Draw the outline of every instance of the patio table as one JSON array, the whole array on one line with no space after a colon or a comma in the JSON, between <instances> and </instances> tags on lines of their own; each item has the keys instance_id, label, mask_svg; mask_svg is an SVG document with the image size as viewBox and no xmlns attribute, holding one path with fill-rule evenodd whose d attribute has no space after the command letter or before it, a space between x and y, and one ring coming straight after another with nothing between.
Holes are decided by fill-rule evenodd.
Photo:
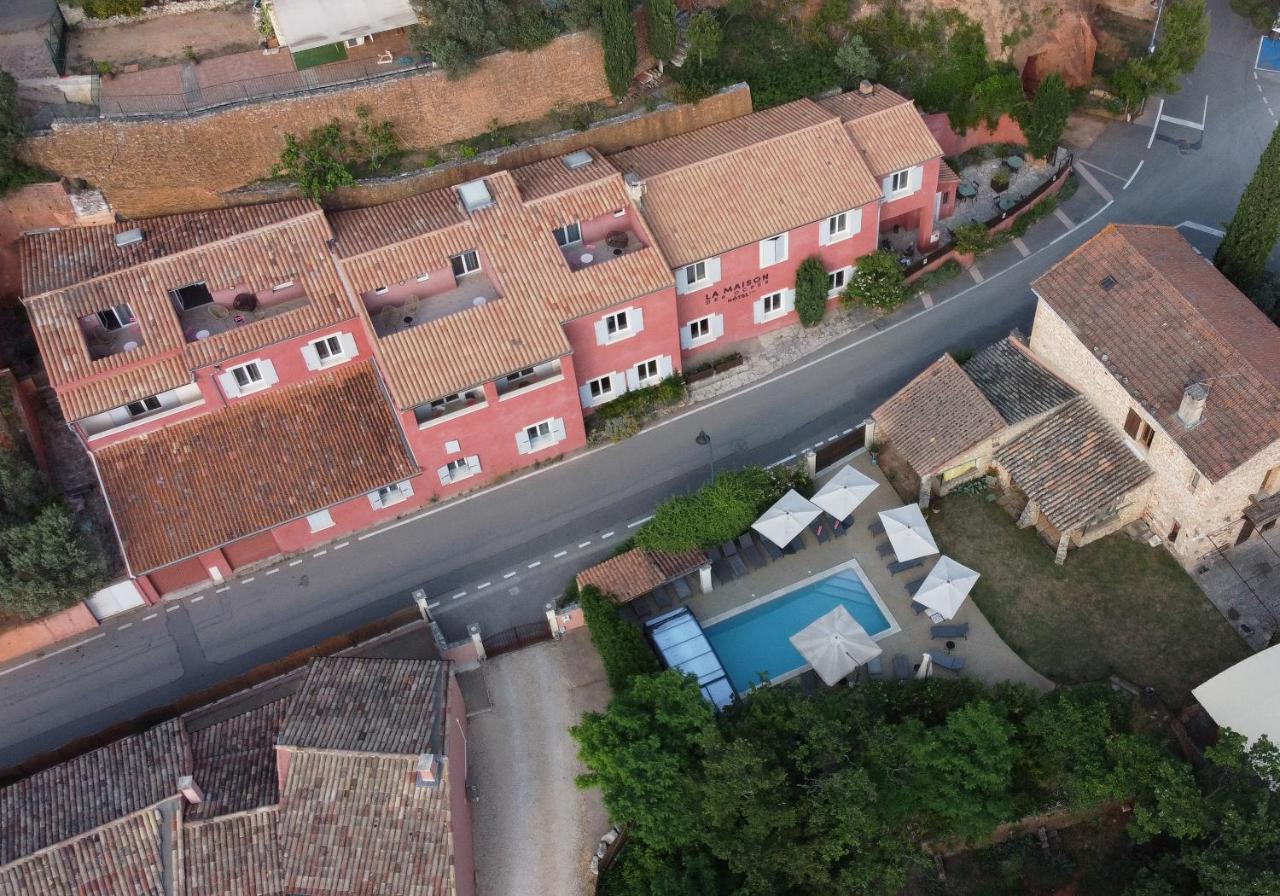
<instances>
[{"instance_id":1,"label":"patio table","mask_svg":"<svg viewBox=\"0 0 1280 896\"><path fill-rule=\"evenodd\" d=\"M971 198L976 196L978 191L977 187L974 184L966 182L961 184L957 189L958 195L962 198Z\"/></svg>"},{"instance_id":2,"label":"patio table","mask_svg":"<svg viewBox=\"0 0 1280 896\"><path fill-rule=\"evenodd\" d=\"M998 207L1001 211L1008 211L1016 205L1017 199L1011 196L1001 196L997 203Z\"/></svg>"},{"instance_id":3,"label":"patio table","mask_svg":"<svg viewBox=\"0 0 1280 896\"><path fill-rule=\"evenodd\" d=\"M1006 164L1012 171L1018 171L1024 165L1024 161L1021 157L1015 156L1010 156L1005 159Z\"/></svg>"}]
</instances>

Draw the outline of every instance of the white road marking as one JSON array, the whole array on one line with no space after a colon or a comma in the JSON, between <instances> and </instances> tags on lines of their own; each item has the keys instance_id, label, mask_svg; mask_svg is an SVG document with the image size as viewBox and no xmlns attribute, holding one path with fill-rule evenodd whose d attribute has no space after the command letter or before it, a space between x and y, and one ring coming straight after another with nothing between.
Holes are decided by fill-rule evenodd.
<instances>
[{"instance_id":1,"label":"white road marking","mask_svg":"<svg viewBox=\"0 0 1280 896\"><path fill-rule=\"evenodd\" d=\"M1089 170L1083 163L1082 165L1075 168L1078 172L1088 184L1106 200L1111 200L1113 196ZM1109 174L1112 172L1104 172Z\"/></svg>"},{"instance_id":2,"label":"white road marking","mask_svg":"<svg viewBox=\"0 0 1280 896\"><path fill-rule=\"evenodd\" d=\"M1147 146L1148 151L1152 147L1158 128L1160 122L1162 118L1164 102L1164 98L1160 98L1157 114L1154 121L1152 131Z\"/></svg>"},{"instance_id":3,"label":"white road marking","mask_svg":"<svg viewBox=\"0 0 1280 896\"><path fill-rule=\"evenodd\" d=\"M438 608L442 603L438 601L436 602L430 603L426 606L428 610L432 610Z\"/></svg>"},{"instance_id":4,"label":"white road marking","mask_svg":"<svg viewBox=\"0 0 1280 896\"><path fill-rule=\"evenodd\" d=\"M934 301L931 295L927 290L920 293L920 297L923 305L926 309L934 307Z\"/></svg>"},{"instance_id":5,"label":"white road marking","mask_svg":"<svg viewBox=\"0 0 1280 896\"><path fill-rule=\"evenodd\" d=\"M1134 171L1124 185L1123 189L1127 189L1136 177L1143 165L1145 160L1139 160L1139 161Z\"/></svg>"},{"instance_id":6,"label":"white road marking","mask_svg":"<svg viewBox=\"0 0 1280 896\"><path fill-rule=\"evenodd\" d=\"M125 623L117 627L117 631L125 630L133 626L134 622L128 622L130 623Z\"/></svg>"},{"instance_id":7,"label":"white road marking","mask_svg":"<svg viewBox=\"0 0 1280 896\"><path fill-rule=\"evenodd\" d=\"M1023 258L1028 257L1031 253L1023 240L1019 237L1014 237L1011 242Z\"/></svg>"},{"instance_id":8,"label":"white road marking","mask_svg":"<svg viewBox=\"0 0 1280 896\"><path fill-rule=\"evenodd\" d=\"M342 549L350 545L350 541L339 543L333 546L333 549L336 550Z\"/></svg>"},{"instance_id":9,"label":"white road marking","mask_svg":"<svg viewBox=\"0 0 1280 896\"><path fill-rule=\"evenodd\" d=\"M502 578L505 580L512 578L517 574L515 571L511 571L504 574Z\"/></svg>"},{"instance_id":10,"label":"white road marking","mask_svg":"<svg viewBox=\"0 0 1280 896\"><path fill-rule=\"evenodd\" d=\"M790 462L796 459L796 454L791 454L783 458L770 464L766 465L766 468L770 468Z\"/></svg>"},{"instance_id":11,"label":"white road marking","mask_svg":"<svg viewBox=\"0 0 1280 896\"><path fill-rule=\"evenodd\" d=\"M853 428L846 428L842 433L842 435L848 435L852 433L854 431Z\"/></svg>"},{"instance_id":12,"label":"white road marking","mask_svg":"<svg viewBox=\"0 0 1280 896\"><path fill-rule=\"evenodd\" d=\"M590 539L577 545L578 549L584 548L588 546L592 543Z\"/></svg>"},{"instance_id":13,"label":"white road marking","mask_svg":"<svg viewBox=\"0 0 1280 896\"><path fill-rule=\"evenodd\" d=\"M267 570L263 575L271 575L276 574L281 571L278 567Z\"/></svg>"},{"instance_id":14,"label":"white road marking","mask_svg":"<svg viewBox=\"0 0 1280 896\"><path fill-rule=\"evenodd\" d=\"M93 641L106 637L106 632L100 632L85 639L58 649L49 653L31 659L0 672L1 676L20 670L43 660L51 658L65 652L77 649Z\"/></svg>"},{"instance_id":15,"label":"white road marking","mask_svg":"<svg viewBox=\"0 0 1280 896\"><path fill-rule=\"evenodd\" d=\"M968 270L969 275L976 285L984 282L985 278L975 263Z\"/></svg>"},{"instance_id":16,"label":"white road marking","mask_svg":"<svg viewBox=\"0 0 1280 896\"><path fill-rule=\"evenodd\" d=\"M487 581L476 586L476 590L482 590L492 585L492 581Z\"/></svg>"},{"instance_id":17,"label":"white road marking","mask_svg":"<svg viewBox=\"0 0 1280 896\"><path fill-rule=\"evenodd\" d=\"M558 559L563 557L568 554L568 550L563 550L558 552L553 555L553 559Z\"/></svg>"},{"instance_id":18,"label":"white road marking","mask_svg":"<svg viewBox=\"0 0 1280 896\"><path fill-rule=\"evenodd\" d=\"M628 529L636 528L653 519L652 515L647 516L627 524Z\"/></svg>"},{"instance_id":19,"label":"white road marking","mask_svg":"<svg viewBox=\"0 0 1280 896\"><path fill-rule=\"evenodd\" d=\"M1077 230L1083 227L1089 223L1095 218L1106 210L1114 201L1106 203L1093 214L1080 223L1072 230L1062 234L1050 241L1050 246L1069 236ZM999 273L1002 274L1013 268L1016 264ZM1044 251L1042 249L1036 251Z\"/></svg>"},{"instance_id":20,"label":"white road marking","mask_svg":"<svg viewBox=\"0 0 1280 896\"><path fill-rule=\"evenodd\" d=\"M1191 221L1185 221L1177 225L1177 228L1187 228L1209 234L1220 238L1225 236L1225 231L1195 222Z\"/></svg>"},{"instance_id":21,"label":"white road marking","mask_svg":"<svg viewBox=\"0 0 1280 896\"><path fill-rule=\"evenodd\" d=\"M533 569L539 567L543 561L535 561L527 564L527 569Z\"/></svg>"},{"instance_id":22,"label":"white road marking","mask_svg":"<svg viewBox=\"0 0 1280 896\"><path fill-rule=\"evenodd\" d=\"M1124 179L1123 175L1117 174L1096 164L1083 159L1078 159L1079 163L1100 172L1111 176L1119 180L1123 180Z\"/></svg>"},{"instance_id":23,"label":"white road marking","mask_svg":"<svg viewBox=\"0 0 1280 896\"><path fill-rule=\"evenodd\" d=\"M153 613L143 617L141 621L148 621L157 618L159 614L157 613Z\"/></svg>"},{"instance_id":24,"label":"white road marking","mask_svg":"<svg viewBox=\"0 0 1280 896\"><path fill-rule=\"evenodd\" d=\"M460 599L466 596L467 592L465 590L455 594L451 596L451 600L455 600Z\"/></svg>"},{"instance_id":25,"label":"white road marking","mask_svg":"<svg viewBox=\"0 0 1280 896\"><path fill-rule=\"evenodd\" d=\"M166 608L165 612L173 612L178 610L182 608L181 605L173 605Z\"/></svg>"},{"instance_id":26,"label":"white road marking","mask_svg":"<svg viewBox=\"0 0 1280 896\"><path fill-rule=\"evenodd\" d=\"M251 576L243 579L241 583L247 584L256 580L256 576Z\"/></svg>"},{"instance_id":27,"label":"white road marking","mask_svg":"<svg viewBox=\"0 0 1280 896\"><path fill-rule=\"evenodd\" d=\"M329 549L324 549L319 551L314 552L311 556L314 558L318 558L327 554Z\"/></svg>"},{"instance_id":28,"label":"white road marking","mask_svg":"<svg viewBox=\"0 0 1280 896\"><path fill-rule=\"evenodd\" d=\"M1053 214L1067 229L1069 231L1073 229L1075 225L1062 209L1060 208L1055 208ZM1106 197L1110 200L1110 196Z\"/></svg>"},{"instance_id":29,"label":"white road marking","mask_svg":"<svg viewBox=\"0 0 1280 896\"><path fill-rule=\"evenodd\" d=\"M299 565L304 561L301 559L296 559L298 560L289 561L288 565L291 567Z\"/></svg>"},{"instance_id":30,"label":"white road marking","mask_svg":"<svg viewBox=\"0 0 1280 896\"><path fill-rule=\"evenodd\" d=\"M610 538L614 536L616 532L611 530L611 531L602 534L601 537L602 540Z\"/></svg>"},{"instance_id":31,"label":"white road marking","mask_svg":"<svg viewBox=\"0 0 1280 896\"><path fill-rule=\"evenodd\" d=\"M200 596L192 598L191 603L194 603L202 601L206 595L200 595Z\"/></svg>"},{"instance_id":32,"label":"white road marking","mask_svg":"<svg viewBox=\"0 0 1280 896\"><path fill-rule=\"evenodd\" d=\"M825 441L825 443L830 443L835 441L840 437L836 435L832 435L834 436L828 437Z\"/></svg>"}]
</instances>

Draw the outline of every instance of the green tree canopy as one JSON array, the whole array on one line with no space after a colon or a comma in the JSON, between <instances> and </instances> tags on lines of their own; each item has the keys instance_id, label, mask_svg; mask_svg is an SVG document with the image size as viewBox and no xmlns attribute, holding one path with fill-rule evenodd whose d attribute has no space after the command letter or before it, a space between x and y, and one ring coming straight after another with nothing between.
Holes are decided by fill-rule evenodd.
<instances>
[{"instance_id":1,"label":"green tree canopy","mask_svg":"<svg viewBox=\"0 0 1280 896\"><path fill-rule=\"evenodd\" d=\"M1040 158L1050 158L1056 149L1066 127L1073 103L1070 92L1061 76L1054 73L1045 77L1038 86L1034 99L1027 107L1020 120L1028 145L1030 155Z\"/></svg>"},{"instance_id":2,"label":"green tree canopy","mask_svg":"<svg viewBox=\"0 0 1280 896\"><path fill-rule=\"evenodd\" d=\"M1214 263L1228 279L1244 292L1253 294L1262 282L1267 261L1280 236L1280 126L1273 131L1254 174L1241 197L1225 235L1215 254Z\"/></svg>"},{"instance_id":3,"label":"green tree canopy","mask_svg":"<svg viewBox=\"0 0 1280 896\"><path fill-rule=\"evenodd\" d=\"M25 618L35 618L66 607L86 598L106 581L103 559L87 543L67 507L59 501L46 505L31 521L0 530L0 607Z\"/></svg>"},{"instance_id":4,"label":"green tree canopy","mask_svg":"<svg viewBox=\"0 0 1280 896\"><path fill-rule=\"evenodd\" d=\"M863 80L874 80L879 69L879 65L874 55L862 37L855 34L845 38L836 50L834 60L844 79L844 86L848 88L857 86Z\"/></svg>"},{"instance_id":5,"label":"green tree canopy","mask_svg":"<svg viewBox=\"0 0 1280 896\"><path fill-rule=\"evenodd\" d=\"M713 13L706 9L692 16L687 29L687 37L689 41L689 54L698 60L699 67L717 59L720 53L722 40L722 29L719 21Z\"/></svg>"},{"instance_id":6,"label":"green tree canopy","mask_svg":"<svg viewBox=\"0 0 1280 896\"><path fill-rule=\"evenodd\" d=\"M812 327L820 323L825 315L828 289L828 275L823 261L818 256L810 256L802 261L797 268L795 276L795 309L803 327Z\"/></svg>"},{"instance_id":7,"label":"green tree canopy","mask_svg":"<svg viewBox=\"0 0 1280 896\"><path fill-rule=\"evenodd\" d=\"M578 599L594 645L601 658L609 685L615 693L624 689L635 677L658 671L658 662L639 628L620 618L617 605L593 586L587 586L580 591Z\"/></svg>"},{"instance_id":8,"label":"green tree canopy","mask_svg":"<svg viewBox=\"0 0 1280 896\"><path fill-rule=\"evenodd\" d=\"M26 181L29 169L17 159L17 147L25 135L25 118L17 93L17 81L7 72L0 69L0 193Z\"/></svg>"},{"instance_id":9,"label":"green tree canopy","mask_svg":"<svg viewBox=\"0 0 1280 896\"><path fill-rule=\"evenodd\" d=\"M885 311L891 311L901 305L906 299L908 292L902 267L893 253L885 250L878 250L861 258L847 284L844 295L846 303L854 303Z\"/></svg>"},{"instance_id":10,"label":"green tree canopy","mask_svg":"<svg viewBox=\"0 0 1280 896\"><path fill-rule=\"evenodd\" d=\"M634 23L627 0L603 0L601 35L603 44L605 73L611 93L618 99L626 94L634 77L637 63L637 49Z\"/></svg>"},{"instance_id":11,"label":"green tree canopy","mask_svg":"<svg viewBox=\"0 0 1280 896\"><path fill-rule=\"evenodd\" d=\"M669 62L675 52L677 35L675 0L648 0L646 11L647 33L649 50L655 58L664 62Z\"/></svg>"},{"instance_id":12,"label":"green tree canopy","mask_svg":"<svg viewBox=\"0 0 1280 896\"><path fill-rule=\"evenodd\" d=\"M1165 7L1160 35L1155 51L1148 55L1138 55L1131 58L1111 79L1111 88L1126 109L1130 111L1154 93L1174 93L1180 89L1179 77L1193 70L1207 47L1209 25L1205 0L1172 0Z\"/></svg>"}]
</instances>

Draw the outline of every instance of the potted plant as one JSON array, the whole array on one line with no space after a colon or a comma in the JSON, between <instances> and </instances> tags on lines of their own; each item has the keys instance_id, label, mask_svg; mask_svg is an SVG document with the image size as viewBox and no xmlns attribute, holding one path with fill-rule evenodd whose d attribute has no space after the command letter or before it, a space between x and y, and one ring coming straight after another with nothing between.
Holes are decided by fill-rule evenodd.
<instances>
[{"instance_id":1,"label":"potted plant","mask_svg":"<svg viewBox=\"0 0 1280 896\"><path fill-rule=\"evenodd\" d=\"M103 60L94 62L94 67L97 73L102 77L113 78L115 73L113 63L107 60Z\"/></svg>"},{"instance_id":2,"label":"potted plant","mask_svg":"<svg viewBox=\"0 0 1280 896\"><path fill-rule=\"evenodd\" d=\"M199 59L193 46L188 45L184 47L184 55L188 61L189 61L193 64L199 64Z\"/></svg>"},{"instance_id":3,"label":"potted plant","mask_svg":"<svg viewBox=\"0 0 1280 896\"><path fill-rule=\"evenodd\" d=\"M1002 193L1009 188L1011 181L1011 174L1008 170L1001 168L994 173L990 181L990 185L993 190L998 193Z\"/></svg>"}]
</instances>

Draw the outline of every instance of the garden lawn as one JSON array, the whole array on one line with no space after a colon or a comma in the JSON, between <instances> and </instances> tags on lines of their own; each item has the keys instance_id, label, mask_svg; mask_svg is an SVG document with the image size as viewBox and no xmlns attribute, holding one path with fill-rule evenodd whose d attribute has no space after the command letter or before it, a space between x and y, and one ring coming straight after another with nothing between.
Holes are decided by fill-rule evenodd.
<instances>
[{"instance_id":1,"label":"garden lawn","mask_svg":"<svg viewBox=\"0 0 1280 896\"><path fill-rule=\"evenodd\" d=\"M344 43L334 43L292 53L295 66L298 71L317 66L347 59L347 52Z\"/></svg>"},{"instance_id":2,"label":"garden lawn","mask_svg":"<svg viewBox=\"0 0 1280 896\"><path fill-rule=\"evenodd\" d=\"M1033 667L1060 685L1097 680L1114 673L1139 685L1152 685L1169 706L1179 707L1190 689L1248 655L1248 649L1183 569L1164 550L1146 546L1118 533L1070 552L1063 567L1053 563L1054 553L1033 528L1019 529L1006 511L979 495L954 495L942 499L928 519L942 551L982 574L971 596L1003 639Z\"/></svg>"}]
</instances>

